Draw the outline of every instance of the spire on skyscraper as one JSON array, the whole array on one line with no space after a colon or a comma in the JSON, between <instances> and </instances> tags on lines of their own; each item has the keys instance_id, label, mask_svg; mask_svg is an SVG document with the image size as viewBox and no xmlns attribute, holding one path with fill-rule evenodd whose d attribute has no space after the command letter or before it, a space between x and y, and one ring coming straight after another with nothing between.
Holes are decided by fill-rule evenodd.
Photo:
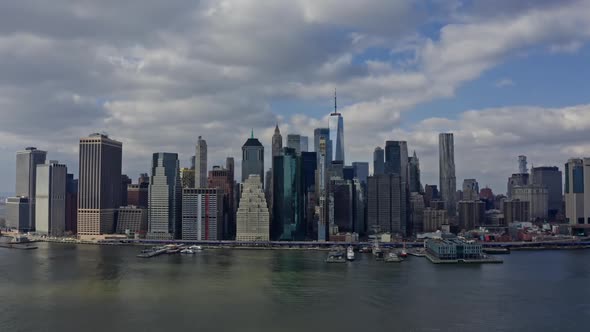
<instances>
[{"instance_id":1,"label":"spire on skyscraper","mask_svg":"<svg viewBox=\"0 0 590 332\"><path fill-rule=\"evenodd\" d=\"M336 89L335 87L334 96L334 113L337 113L337 94Z\"/></svg>"},{"instance_id":2,"label":"spire on skyscraper","mask_svg":"<svg viewBox=\"0 0 590 332\"><path fill-rule=\"evenodd\" d=\"M252 127L251 134L251 138L254 139L254 134L253 129Z\"/></svg>"}]
</instances>

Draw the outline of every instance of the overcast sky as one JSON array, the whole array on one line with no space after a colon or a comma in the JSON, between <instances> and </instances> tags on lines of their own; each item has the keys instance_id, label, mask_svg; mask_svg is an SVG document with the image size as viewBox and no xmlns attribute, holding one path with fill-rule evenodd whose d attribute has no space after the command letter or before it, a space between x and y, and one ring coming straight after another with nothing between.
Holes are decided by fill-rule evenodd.
<instances>
[{"instance_id":1,"label":"overcast sky","mask_svg":"<svg viewBox=\"0 0 590 332\"><path fill-rule=\"evenodd\" d=\"M140 172L148 172L151 153L160 151L179 152L185 167L199 135L208 140L209 166L222 163L226 156L235 156L239 170L240 149L252 129L269 151L274 124L278 122L285 139L288 132L312 135L314 127L327 126L327 117L333 106L333 92L336 87L344 119L347 162L372 160L372 150L387 140L407 140L410 151L415 149L420 159L424 183L438 184L438 132L455 132L458 189L464 178L476 178L482 187L488 185L498 193L506 192L506 178L517 169L517 155L528 155L529 165L563 165L569 157L590 155L590 1L508 0L483 1L439 0L425 1L357 0L235 0L213 1L179 0L51 0L19 0L0 3L0 192L14 192L15 152L29 145L48 151L48 158L63 161L77 174L78 139L93 132L106 132L113 138L123 142L123 171L135 179Z\"/></svg>"}]
</instances>

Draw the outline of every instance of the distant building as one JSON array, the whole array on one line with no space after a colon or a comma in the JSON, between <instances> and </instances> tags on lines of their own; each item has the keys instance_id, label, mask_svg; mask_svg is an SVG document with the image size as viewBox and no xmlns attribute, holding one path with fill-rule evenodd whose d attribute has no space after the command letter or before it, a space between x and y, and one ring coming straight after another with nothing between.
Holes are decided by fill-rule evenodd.
<instances>
[{"instance_id":1,"label":"distant building","mask_svg":"<svg viewBox=\"0 0 590 332\"><path fill-rule=\"evenodd\" d=\"M517 222L528 222L530 219L530 201L523 201L516 199L508 199L503 201L503 208L504 220L507 225Z\"/></svg>"},{"instance_id":2,"label":"distant building","mask_svg":"<svg viewBox=\"0 0 590 332\"><path fill-rule=\"evenodd\" d=\"M384 150L380 147L376 147L373 154L373 174L376 175L380 175L385 174L385 155Z\"/></svg>"},{"instance_id":3,"label":"distant building","mask_svg":"<svg viewBox=\"0 0 590 332\"><path fill-rule=\"evenodd\" d=\"M396 174L386 174L384 175L372 176L368 178L367 199L368 208L367 217L367 225L369 232L374 230L387 233L397 233L406 235L408 217L406 191L402 183L401 176Z\"/></svg>"},{"instance_id":4,"label":"distant building","mask_svg":"<svg viewBox=\"0 0 590 332\"><path fill-rule=\"evenodd\" d=\"M287 137L287 147L293 149L297 155L301 153L301 135L297 134L288 134Z\"/></svg>"},{"instance_id":5,"label":"distant building","mask_svg":"<svg viewBox=\"0 0 590 332\"><path fill-rule=\"evenodd\" d=\"M138 184L140 185L145 184L149 185L150 178L148 174L146 173L141 173L138 179Z\"/></svg>"},{"instance_id":6,"label":"distant building","mask_svg":"<svg viewBox=\"0 0 590 332\"><path fill-rule=\"evenodd\" d=\"M36 223L36 232L52 236L63 236L66 229L66 196L67 170L66 166L55 161L50 161L49 163L37 165L36 178L36 209L35 213Z\"/></svg>"},{"instance_id":7,"label":"distant building","mask_svg":"<svg viewBox=\"0 0 590 332\"><path fill-rule=\"evenodd\" d=\"M259 175L260 180L263 181L264 179L264 148L258 139L254 138L253 131L251 137L246 141L242 147L242 183L252 174Z\"/></svg>"},{"instance_id":8,"label":"distant building","mask_svg":"<svg viewBox=\"0 0 590 332\"><path fill-rule=\"evenodd\" d=\"M469 230L473 229L476 227L485 225L485 203L480 201L459 201L458 204L458 220L460 229Z\"/></svg>"},{"instance_id":9,"label":"distant building","mask_svg":"<svg viewBox=\"0 0 590 332\"><path fill-rule=\"evenodd\" d=\"M29 231L30 226L30 222L29 213L30 212L29 199L28 197L8 197L6 200L6 224L7 228L18 230L20 232L25 232Z\"/></svg>"},{"instance_id":10,"label":"distant building","mask_svg":"<svg viewBox=\"0 0 590 332\"><path fill-rule=\"evenodd\" d=\"M270 231L270 223L269 212L262 188L260 179L256 179L257 175L251 175L244 183L240 201L240 205L237 212L237 226L236 241L269 241Z\"/></svg>"},{"instance_id":11,"label":"distant building","mask_svg":"<svg viewBox=\"0 0 590 332\"><path fill-rule=\"evenodd\" d=\"M209 173L209 188L215 188L219 189L218 195L222 196L223 207L221 213L222 239L231 239L235 238L236 233L234 193L234 181L231 170L227 168L222 168L219 166L214 166L212 170Z\"/></svg>"},{"instance_id":12,"label":"distant building","mask_svg":"<svg viewBox=\"0 0 590 332\"><path fill-rule=\"evenodd\" d=\"M115 231L115 216L121 202L121 193L122 143L111 139L106 134L94 134L80 139L79 158L78 221L78 235L91 235L110 234Z\"/></svg>"},{"instance_id":13,"label":"distant building","mask_svg":"<svg viewBox=\"0 0 590 332\"><path fill-rule=\"evenodd\" d=\"M454 138L452 133L441 133L439 136L439 168L440 186L441 198L446 204L446 208L450 217L454 217L456 214L456 204L455 200L456 184L454 152Z\"/></svg>"},{"instance_id":14,"label":"distant building","mask_svg":"<svg viewBox=\"0 0 590 332\"><path fill-rule=\"evenodd\" d=\"M271 239L288 241L297 240L304 240L305 236L306 228L304 216L304 209L301 167L299 166L300 160L296 153L295 149L289 148L284 148L282 154L273 158L273 218L271 226Z\"/></svg>"},{"instance_id":15,"label":"distant building","mask_svg":"<svg viewBox=\"0 0 590 332\"><path fill-rule=\"evenodd\" d=\"M493 192L490 188L486 187L481 189L479 195L479 199L485 202L487 210L496 208L495 200L495 196Z\"/></svg>"},{"instance_id":16,"label":"distant building","mask_svg":"<svg viewBox=\"0 0 590 332\"><path fill-rule=\"evenodd\" d=\"M430 207L430 202L433 200L438 200L440 199L440 195L438 190L437 185L425 185L425 192L424 197L425 203L425 207Z\"/></svg>"},{"instance_id":17,"label":"distant building","mask_svg":"<svg viewBox=\"0 0 590 332\"><path fill-rule=\"evenodd\" d=\"M479 200L479 193L480 191L478 182L474 179L465 179L463 182L462 199L468 201Z\"/></svg>"},{"instance_id":18,"label":"distant building","mask_svg":"<svg viewBox=\"0 0 590 332\"><path fill-rule=\"evenodd\" d=\"M149 239L181 239L181 234L182 194L178 154L176 153L162 153L153 153L151 168L152 170L148 194L148 233L147 235Z\"/></svg>"},{"instance_id":19,"label":"distant building","mask_svg":"<svg viewBox=\"0 0 590 332\"><path fill-rule=\"evenodd\" d=\"M334 161L338 161L345 162L345 156L344 133L343 118L341 113L337 112L336 98L335 100L335 108L334 112L330 114L329 119L329 140L331 144L332 157L331 160Z\"/></svg>"},{"instance_id":20,"label":"distant building","mask_svg":"<svg viewBox=\"0 0 590 332\"><path fill-rule=\"evenodd\" d=\"M182 188L195 188L195 180L196 182L195 176L195 172L197 172L193 169L187 168L182 168L181 170L180 168L181 184Z\"/></svg>"},{"instance_id":21,"label":"distant building","mask_svg":"<svg viewBox=\"0 0 590 332\"><path fill-rule=\"evenodd\" d=\"M463 241L456 238L451 239L430 239L426 240L426 244L427 252L437 258L443 260L472 259L481 259L483 251L481 243L472 243Z\"/></svg>"},{"instance_id":22,"label":"distant building","mask_svg":"<svg viewBox=\"0 0 590 332\"><path fill-rule=\"evenodd\" d=\"M352 182L353 186L353 228L354 232L358 234L362 234L366 233L366 190L362 188L366 188L366 184L361 183L359 179L355 178Z\"/></svg>"},{"instance_id":23,"label":"distant building","mask_svg":"<svg viewBox=\"0 0 590 332\"><path fill-rule=\"evenodd\" d=\"M512 189L517 186L525 186L529 184L529 174L527 173L515 173L517 174L512 174L510 178L508 179L507 188L507 196L508 198L512 198Z\"/></svg>"},{"instance_id":24,"label":"distant building","mask_svg":"<svg viewBox=\"0 0 590 332\"><path fill-rule=\"evenodd\" d=\"M196 147L195 159L194 182L195 180L194 188L206 188L208 184L207 181L207 142L199 135Z\"/></svg>"},{"instance_id":25,"label":"distant building","mask_svg":"<svg viewBox=\"0 0 590 332\"><path fill-rule=\"evenodd\" d=\"M314 131L314 150L317 154L317 165L321 165L319 159L321 155L320 152L320 139L324 138L325 153L323 154L324 158L324 165L329 165L332 161L331 157L332 155L331 146L332 146L329 140L330 136L329 128L315 128Z\"/></svg>"},{"instance_id":26,"label":"distant building","mask_svg":"<svg viewBox=\"0 0 590 332\"><path fill-rule=\"evenodd\" d=\"M423 192L420 177L420 163L415 151L414 151L412 157L409 157L408 165L409 167L409 186L410 192L418 193Z\"/></svg>"},{"instance_id":27,"label":"distant building","mask_svg":"<svg viewBox=\"0 0 590 332\"><path fill-rule=\"evenodd\" d=\"M423 222L424 226L422 232L434 232L440 229L442 225L448 225L448 220L447 211L444 209L436 209L428 207L423 210Z\"/></svg>"},{"instance_id":28,"label":"distant building","mask_svg":"<svg viewBox=\"0 0 590 332\"><path fill-rule=\"evenodd\" d=\"M132 185L132 181L127 175L123 174L121 176L121 194L120 192L121 197L121 201L118 206L127 206L128 204L128 187L131 183Z\"/></svg>"},{"instance_id":29,"label":"distant building","mask_svg":"<svg viewBox=\"0 0 590 332\"><path fill-rule=\"evenodd\" d=\"M562 173L558 167L532 167L531 172L532 184L544 187L546 187L548 191L548 214L550 219L554 219L558 213L562 210L563 198L563 182Z\"/></svg>"},{"instance_id":30,"label":"distant building","mask_svg":"<svg viewBox=\"0 0 590 332\"><path fill-rule=\"evenodd\" d=\"M332 206L334 218L334 223L338 228L339 232L354 232L353 213L353 188L352 181L343 179L334 178L330 180L329 193L333 199L333 206Z\"/></svg>"},{"instance_id":31,"label":"distant building","mask_svg":"<svg viewBox=\"0 0 590 332\"><path fill-rule=\"evenodd\" d=\"M585 213L585 188L586 190L585 182L586 178L590 178L590 176L584 176L584 160L575 158L569 160L565 165L565 196L566 216L566 220L569 224L573 225L590 223L590 222L586 222Z\"/></svg>"},{"instance_id":32,"label":"distant building","mask_svg":"<svg viewBox=\"0 0 590 332\"><path fill-rule=\"evenodd\" d=\"M66 183L66 208L65 225L65 229L66 233L73 234L77 234L77 229L78 189L78 180L74 178L74 174L67 174Z\"/></svg>"},{"instance_id":33,"label":"distant building","mask_svg":"<svg viewBox=\"0 0 590 332\"><path fill-rule=\"evenodd\" d=\"M148 218L148 214L147 209L135 206L123 206L118 209L117 220L116 233L121 234L126 234L131 237L135 236L137 234L145 234L147 231Z\"/></svg>"},{"instance_id":34,"label":"distant building","mask_svg":"<svg viewBox=\"0 0 590 332\"><path fill-rule=\"evenodd\" d=\"M367 162L354 162L353 161L352 166L354 170L354 177L358 179L360 183L366 186L367 182L367 179L369 175L369 163Z\"/></svg>"},{"instance_id":35,"label":"distant building","mask_svg":"<svg viewBox=\"0 0 590 332\"><path fill-rule=\"evenodd\" d=\"M25 150L17 152L16 161L16 184L15 197L28 197L28 205L29 210L27 214L29 219L27 224L21 224L22 228L18 230L25 232L35 230L35 206L36 202L35 198L36 188L36 175L37 165L44 164L46 161L47 152L39 150L34 147L27 147Z\"/></svg>"},{"instance_id":36,"label":"distant building","mask_svg":"<svg viewBox=\"0 0 590 332\"><path fill-rule=\"evenodd\" d=\"M425 207L424 200L424 195L417 192L411 192L410 197L410 217L411 233L415 234L416 233L422 233L424 230L424 211Z\"/></svg>"},{"instance_id":37,"label":"distant building","mask_svg":"<svg viewBox=\"0 0 590 332\"><path fill-rule=\"evenodd\" d=\"M516 186L512 188L512 195L511 195L513 199L518 199L522 201L528 201L530 205L530 215L531 219L539 219L546 220L548 216L548 191L546 187L530 184L532 185Z\"/></svg>"},{"instance_id":38,"label":"distant building","mask_svg":"<svg viewBox=\"0 0 590 332\"><path fill-rule=\"evenodd\" d=\"M301 135L300 138L300 151L303 152L309 152L309 138L310 137Z\"/></svg>"},{"instance_id":39,"label":"distant building","mask_svg":"<svg viewBox=\"0 0 590 332\"><path fill-rule=\"evenodd\" d=\"M182 240L202 241L205 240L221 240L222 236L223 202L222 190L215 188L203 188L201 189L183 189L182 198Z\"/></svg>"},{"instance_id":40,"label":"distant building","mask_svg":"<svg viewBox=\"0 0 590 332\"><path fill-rule=\"evenodd\" d=\"M148 208L148 203L149 181L148 183L136 184L132 184L128 185L127 190L127 194L128 198L127 201L129 206L136 206L142 208Z\"/></svg>"},{"instance_id":41,"label":"distant building","mask_svg":"<svg viewBox=\"0 0 590 332\"><path fill-rule=\"evenodd\" d=\"M283 147L283 141L282 136L279 129L278 124L277 124L275 128L275 131L272 138L272 157L279 156Z\"/></svg>"}]
</instances>

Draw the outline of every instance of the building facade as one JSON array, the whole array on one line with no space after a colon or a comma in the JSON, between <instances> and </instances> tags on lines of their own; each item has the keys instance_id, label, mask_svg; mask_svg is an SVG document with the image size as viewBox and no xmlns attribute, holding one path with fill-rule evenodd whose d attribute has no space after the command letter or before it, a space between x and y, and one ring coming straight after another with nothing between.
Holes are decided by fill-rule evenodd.
<instances>
[{"instance_id":1,"label":"building facade","mask_svg":"<svg viewBox=\"0 0 590 332\"><path fill-rule=\"evenodd\" d=\"M77 217L78 189L78 179L75 179L73 174L67 174L66 185L66 211L65 226L65 230L67 234L77 234Z\"/></svg>"},{"instance_id":2,"label":"building facade","mask_svg":"<svg viewBox=\"0 0 590 332\"><path fill-rule=\"evenodd\" d=\"M67 170L66 166L55 161L50 161L49 163L38 165L36 173L36 205L35 209L36 227L36 232L52 236L64 236L66 229L66 198Z\"/></svg>"},{"instance_id":3,"label":"building facade","mask_svg":"<svg viewBox=\"0 0 590 332\"><path fill-rule=\"evenodd\" d=\"M218 195L222 196L223 207L221 213L222 239L231 239L235 238L236 234L234 191L234 181L231 170L227 168L223 168L219 166L214 166L212 170L209 173L209 188L218 188Z\"/></svg>"},{"instance_id":4,"label":"building facade","mask_svg":"<svg viewBox=\"0 0 590 332\"><path fill-rule=\"evenodd\" d=\"M115 231L115 216L121 200L122 143L112 139L103 134L93 134L80 139L79 166L78 213L78 235L91 235L110 234Z\"/></svg>"},{"instance_id":5,"label":"building facade","mask_svg":"<svg viewBox=\"0 0 590 332\"><path fill-rule=\"evenodd\" d=\"M183 189L182 198L182 240L199 241L213 241L222 239L223 199L222 190L215 188L204 188L200 189Z\"/></svg>"},{"instance_id":6,"label":"building facade","mask_svg":"<svg viewBox=\"0 0 590 332\"><path fill-rule=\"evenodd\" d=\"M127 192L128 197L127 201L129 206L136 206L142 208L148 208L149 190L149 182L145 183L139 184L132 184L128 185Z\"/></svg>"},{"instance_id":7,"label":"building facade","mask_svg":"<svg viewBox=\"0 0 590 332\"><path fill-rule=\"evenodd\" d=\"M409 188L410 192L415 193L419 193L423 192L420 176L420 163L415 151L414 151L412 157L409 157L408 165L409 169Z\"/></svg>"},{"instance_id":8,"label":"building facade","mask_svg":"<svg viewBox=\"0 0 590 332\"><path fill-rule=\"evenodd\" d=\"M373 154L373 175L380 175L385 174L385 154L384 150L380 147L376 147Z\"/></svg>"},{"instance_id":9,"label":"building facade","mask_svg":"<svg viewBox=\"0 0 590 332\"><path fill-rule=\"evenodd\" d=\"M441 229L442 225L448 225L448 217L446 209L438 209L426 207L423 212L423 232L434 232Z\"/></svg>"},{"instance_id":10,"label":"building facade","mask_svg":"<svg viewBox=\"0 0 590 332\"><path fill-rule=\"evenodd\" d=\"M464 179L463 183L463 187L462 194L463 195L462 199L468 201L479 200L479 185L476 179Z\"/></svg>"},{"instance_id":11,"label":"building facade","mask_svg":"<svg viewBox=\"0 0 590 332\"><path fill-rule=\"evenodd\" d=\"M329 128L315 128L314 131L314 151L316 152L318 160L317 161L317 165L321 165L319 159L322 154L320 154L320 139L324 139L325 149L325 153L323 154L324 160L324 165L327 165L331 163L331 155L332 157L330 138L330 133Z\"/></svg>"},{"instance_id":12,"label":"building facade","mask_svg":"<svg viewBox=\"0 0 590 332\"><path fill-rule=\"evenodd\" d=\"M180 175L178 154L174 153L165 153L154 153L152 159L150 184L148 191L148 238L153 239L181 239L182 192Z\"/></svg>"},{"instance_id":13,"label":"building facade","mask_svg":"<svg viewBox=\"0 0 590 332\"><path fill-rule=\"evenodd\" d=\"M517 199L523 201L528 201L530 208L530 219L537 219L546 220L548 217L548 192L547 188L543 186L530 184L531 185L520 186L516 186L512 188L512 199Z\"/></svg>"},{"instance_id":14,"label":"building facade","mask_svg":"<svg viewBox=\"0 0 590 332\"><path fill-rule=\"evenodd\" d=\"M344 130L343 122L343 118L341 113L337 112L336 103L335 101L335 108L334 112L330 114L329 119L329 140L331 144L332 156L331 161L340 161L345 162Z\"/></svg>"},{"instance_id":15,"label":"building facade","mask_svg":"<svg viewBox=\"0 0 590 332\"><path fill-rule=\"evenodd\" d=\"M273 218L271 226L271 238L274 240L282 240L286 241L299 240L303 240L305 236L306 225L304 223L304 211L301 167L299 165L300 158L294 149L284 147L282 155L273 158Z\"/></svg>"},{"instance_id":16,"label":"building facade","mask_svg":"<svg viewBox=\"0 0 590 332\"><path fill-rule=\"evenodd\" d=\"M565 165L565 196L566 220L569 224L573 225L586 223L585 212L585 191L584 162L582 159L574 158L568 161Z\"/></svg>"},{"instance_id":17,"label":"building facade","mask_svg":"<svg viewBox=\"0 0 590 332\"><path fill-rule=\"evenodd\" d=\"M207 147L207 142L199 135L196 147L195 159L194 182L195 180L194 188L206 188L208 184L207 177L207 160L208 156Z\"/></svg>"},{"instance_id":18,"label":"building facade","mask_svg":"<svg viewBox=\"0 0 590 332\"><path fill-rule=\"evenodd\" d=\"M26 232L30 231L30 224L29 211L30 213L29 198L27 197L8 197L6 200L6 225L8 228L17 230L20 232Z\"/></svg>"},{"instance_id":19,"label":"building facade","mask_svg":"<svg viewBox=\"0 0 590 332\"><path fill-rule=\"evenodd\" d=\"M29 210L28 215L29 220L27 225L21 225L24 227L20 231L30 231L35 230L35 206L36 202L35 198L36 188L36 175L37 165L45 164L47 152L39 150L34 147L27 147L25 150L17 152L16 161L16 184L15 197L27 197Z\"/></svg>"},{"instance_id":20,"label":"building facade","mask_svg":"<svg viewBox=\"0 0 590 332\"><path fill-rule=\"evenodd\" d=\"M454 138L452 133L439 133L439 164L440 190L441 198L445 203L449 217L454 217L456 214L456 203L455 199L456 185L454 152Z\"/></svg>"},{"instance_id":21,"label":"building facade","mask_svg":"<svg viewBox=\"0 0 590 332\"><path fill-rule=\"evenodd\" d=\"M260 179L256 179L256 175L251 175L244 183L241 195L240 204L237 213L237 226L236 241L270 241L270 221L269 212Z\"/></svg>"},{"instance_id":22,"label":"building facade","mask_svg":"<svg viewBox=\"0 0 590 332\"><path fill-rule=\"evenodd\" d=\"M562 211L563 197L563 182L562 173L558 167L533 167L531 170L532 184L544 187L546 187L548 191L548 210L549 218L553 220L558 213Z\"/></svg>"},{"instance_id":23,"label":"building facade","mask_svg":"<svg viewBox=\"0 0 590 332\"><path fill-rule=\"evenodd\" d=\"M518 199L507 199L503 201L503 210L504 220L506 224L509 224L517 222L528 222L530 219L530 202L526 201L522 201Z\"/></svg>"},{"instance_id":24,"label":"building facade","mask_svg":"<svg viewBox=\"0 0 590 332\"><path fill-rule=\"evenodd\" d=\"M369 232L373 232L396 233L406 235L407 222L408 218L406 191L402 183L401 176L397 174L385 174L383 175L372 176L368 178L367 193L367 227Z\"/></svg>"},{"instance_id":25,"label":"building facade","mask_svg":"<svg viewBox=\"0 0 590 332\"><path fill-rule=\"evenodd\" d=\"M264 148L258 139L254 138L254 134L252 133L251 137L246 141L242 147L242 174L241 181L244 182L251 174L258 175L260 180L263 181L264 179Z\"/></svg>"},{"instance_id":26,"label":"building facade","mask_svg":"<svg viewBox=\"0 0 590 332\"><path fill-rule=\"evenodd\" d=\"M125 234L131 237L139 236L140 237L146 234L147 230L148 222L148 212L146 208L139 207L130 205L131 206L123 206L118 209L117 218L116 234Z\"/></svg>"},{"instance_id":27,"label":"building facade","mask_svg":"<svg viewBox=\"0 0 590 332\"><path fill-rule=\"evenodd\" d=\"M485 225L485 203L481 201L458 201L458 225L460 229L465 230L471 230L477 227Z\"/></svg>"}]
</instances>

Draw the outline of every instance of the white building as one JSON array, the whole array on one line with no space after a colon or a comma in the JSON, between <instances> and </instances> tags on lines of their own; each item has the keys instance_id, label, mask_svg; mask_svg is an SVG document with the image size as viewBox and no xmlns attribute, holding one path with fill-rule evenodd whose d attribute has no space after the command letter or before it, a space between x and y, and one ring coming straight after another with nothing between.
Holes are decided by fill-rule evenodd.
<instances>
[{"instance_id":1,"label":"white building","mask_svg":"<svg viewBox=\"0 0 590 332\"><path fill-rule=\"evenodd\" d=\"M67 170L66 166L55 161L50 161L49 163L37 165L36 176L36 195L35 216L36 232L54 236L61 236L65 233L66 205L66 184Z\"/></svg>"},{"instance_id":2,"label":"white building","mask_svg":"<svg viewBox=\"0 0 590 332\"><path fill-rule=\"evenodd\" d=\"M250 175L250 177L244 182L237 215L237 229L236 240L241 241L269 241L270 221L268 208L260 180L258 175Z\"/></svg>"}]
</instances>

